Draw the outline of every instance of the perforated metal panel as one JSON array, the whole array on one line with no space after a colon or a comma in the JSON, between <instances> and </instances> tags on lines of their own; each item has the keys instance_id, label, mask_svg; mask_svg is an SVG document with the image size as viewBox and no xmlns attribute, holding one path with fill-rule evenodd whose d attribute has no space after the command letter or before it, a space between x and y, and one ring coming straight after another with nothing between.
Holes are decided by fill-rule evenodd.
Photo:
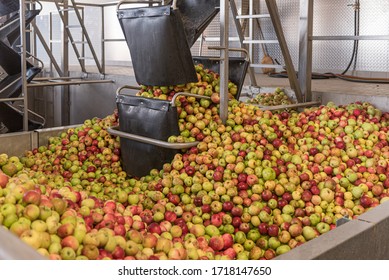
<instances>
[{"instance_id":1,"label":"perforated metal panel","mask_svg":"<svg viewBox=\"0 0 389 280\"><path fill-rule=\"evenodd\" d=\"M349 4L354 4L354 1L340 0L325 1L323 0L316 0L314 6L314 28L313 34L318 36L325 35L354 35L354 8ZM313 65L314 69L332 69L341 71L346 68L350 61L353 49L353 41L324 41L322 42L314 42L313 49ZM360 35L389 35L389 0L360 0ZM385 72L389 70L388 54L389 42L384 40L368 41L359 41L358 53L355 71L370 71ZM352 64L350 70L354 69Z\"/></svg>"},{"instance_id":2,"label":"perforated metal panel","mask_svg":"<svg viewBox=\"0 0 389 280\"><path fill-rule=\"evenodd\" d=\"M348 4L353 4L355 0L314 0L314 35L354 35L354 9ZM353 41L314 41L313 46L313 71L342 71L349 63L353 48ZM360 35L389 35L389 0L360 0ZM360 41L356 66L357 71L389 72L389 41ZM297 68L298 62L299 12L300 0L277 0L280 15L285 35L295 68ZM101 16L97 9L86 7L85 14L86 25L99 57L101 52L100 45ZM117 60L118 65L129 59L128 50L121 48L126 44L118 43L108 43L106 47L107 59L113 58ZM276 38L270 18L258 19L265 39L274 40ZM219 38L220 32L219 15L215 19L204 32L205 37ZM284 65L284 61L279 46L274 44L266 44L269 55ZM211 51L206 48L210 46L218 46L221 42L216 41L212 42L204 42L201 55L218 55L219 51ZM254 45L253 63L259 63L263 55L261 45ZM235 0L239 13L248 9L249 0ZM267 13L266 5L264 0L254 1L257 10L261 13ZM47 24L47 18L39 17L36 22L41 27L45 37L48 38L48 33L44 31ZM106 38L117 38L116 30L112 30L112 24L107 24ZM235 26L230 15L230 37L236 37ZM192 49L193 55L199 55L200 42L196 42ZM54 53L56 57L61 58L60 44L55 44ZM38 44L39 51L37 56L46 61L47 56ZM57 28L55 34L61 34L60 24L57 17L54 24ZM71 49L69 53L72 59L70 64L78 64ZM254 38L259 39L259 31L254 23ZM239 42L230 42L230 47L239 47ZM108 9L106 15L115 13L115 9ZM233 57L239 53L231 53ZM49 2L43 5L51 5Z\"/></svg>"},{"instance_id":3,"label":"perforated metal panel","mask_svg":"<svg viewBox=\"0 0 389 280\"><path fill-rule=\"evenodd\" d=\"M354 8L348 5L355 3L353 0L314 0L314 15L313 34L319 36L354 35ZM342 71L346 68L350 61L353 49L353 41L313 41L313 71L330 71L337 72ZM389 35L389 0L360 0L360 35ZM360 71L385 72L389 72L389 41L381 40L377 41L359 41L358 53L355 70ZM300 0L294 0L286 1L282 0L277 0L277 3L284 32L295 69L298 67L299 47L299 18ZM270 40L275 40L276 36L270 18L263 18L259 20L265 39ZM274 44L266 44L266 49L271 57L284 64L282 53L278 45ZM205 32L206 36L218 36L219 29L219 25L218 21L214 21ZM259 63L264 54L260 45L254 45L254 50L253 63ZM261 13L267 13L266 5L264 0L254 1L257 10ZM236 1L237 6L245 10L248 4L248 0ZM254 35L257 40L259 37L259 30L254 23ZM231 36L235 36L234 27L231 27Z\"/></svg>"},{"instance_id":4,"label":"perforated metal panel","mask_svg":"<svg viewBox=\"0 0 389 280\"><path fill-rule=\"evenodd\" d=\"M313 35L320 36L329 36L354 35L354 8L349 4L354 4L354 0L314 0L314 12ZM344 70L349 63L352 55L353 47L353 41L313 41L313 71L332 71L336 72ZM389 35L389 0L360 0L360 35ZM389 71L389 41L382 40L376 41L359 41L358 53L355 70L360 71L385 72ZM277 2L282 23L285 35L294 64L297 69L298 63L299 6L299 0L284 1L278 0ZM270 20L261 20L266 39L271 39L275 37ZM283 59L280 48L276 45L268 45L269 55L283 63ZM265 0L260 0L260 11L265 14L266 10ZM262 55L259 48L259 58ZM352 64L350 70L354 69Z\"/></svg>"}]
</instances>

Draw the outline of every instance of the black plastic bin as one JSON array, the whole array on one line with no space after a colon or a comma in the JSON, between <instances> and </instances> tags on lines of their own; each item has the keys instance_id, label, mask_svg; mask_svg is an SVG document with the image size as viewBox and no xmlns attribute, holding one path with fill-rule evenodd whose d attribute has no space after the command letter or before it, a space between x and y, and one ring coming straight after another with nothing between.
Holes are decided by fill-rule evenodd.
<instances>
[{"instance_id":1,"label":"black plastic bin","mask_svg":"<svg viewBox=\"0 0 389 280\"><path fill-rule=\"evenodd\" d=\"M186 35L189 46L191 47L195 44L197 40L219 12L220 0L177 0L177 7L180 12ZM167 1L167 3L171 3L174 1Z\"/></svg>"},{"instance_id":2,"label":"black plastic bin","mask_svg":"<svg viewBox=\"0 0 389 280\"><path fill-rule=\"evenodd\" d=\"M119 116L119 127L121 131L158 140L167 141L170 135L179 135L177 109L178 108L170 106L168 101L125 95L118 95L116 99ZM121 138L121 157L124 168L130 175L140 177L148 174L151 169L156 168L161 169L163 164L172 160L174 156L179 150L164 148L142 142Z\"/></svg>"},{"instance_id":3,"label":"black plastic bin","mask_svg":"<svg viewBox=\"0 0 389 280\"><path fill-rule=\"evenodd\" d=\"M249 59L242 57L229 57L229 80L238 86L238 90L235 99L239 99L244 82L247 71L249 64ZM200 56L198 57L193 57L193 62L194 60L195 65L200 64L204 65L204 69L209 69L217 73L220 73L220 61L212 57Z\"/></svg>"},{"instance_id":4,"label":"black plastic bin","mask_svg":"<svg viewBox=\"0 0 389 280\"><path fill-rule=\"evenodd\" d=\"M159 6L119 9L117 15L130 51L133 66L136 80L139 84L155 86L161 86L181 84L197 81L197 77L193 63L190 48L188 44L181 16L179 11L174 9L168 4L163 6Z\"/></svg>"},{"instance_id":5,"label":"black plastic bin","mask_svg":"<svg viewBox=\"0 0 389 280\"><path fill-rule=\"evenodd\" d=\"M199 142L198 141L182 143L169 143L168 138L173 135L179 135L177 108L175 106L175 98L180 95L192 96L198 98L210 98L188 93L177 93L171 102L167 101L123 94L118 94L116 99L119 117L119 126L108 128L108 132L113 135L120 137L121 151L121 158L124 169L130 176L141 177L149 174L151 169L161 169L165 163L171 162L175 155L185 149L196 146Z\"/></svg>"}]
</instances>

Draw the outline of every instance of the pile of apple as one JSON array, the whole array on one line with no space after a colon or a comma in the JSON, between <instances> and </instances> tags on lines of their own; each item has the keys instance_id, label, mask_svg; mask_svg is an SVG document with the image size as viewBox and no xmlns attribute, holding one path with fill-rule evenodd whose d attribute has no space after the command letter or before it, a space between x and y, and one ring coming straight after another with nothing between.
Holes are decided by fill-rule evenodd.
<instances>
[{"instance_id":1,"label":"pile of apple","mask_svg":"<svg viewBox=\"0 0 389 280\"><path fill-rule=\"evenodd\" d=\"M389 199L389 156L388 135L389 113L383 113L369 103L358 102L342 106L329 105L305 109L300 112L284 112L274 113L234 100L229 101L228 120L223 124L219 116L219 104L210 100L180 97L178 107L180 135L175 135L170 141L198 140L200 144L178 154L160 170L150 168L150 174L141 178L132 177L122 169L120 157L120 139L109 134L106 129L120 121L116 112L103 119L94 118L49 139L49 144L27 152L21 157L0 154L0 224L49 259L271 259L335 228L337 219L347 216L352 219Z\"/></svg>"},{"instance_id":2,"label":"pile of apple","mask_svg":"<svg viewBox=\"0 0 389 280\"><path fill-rule=\"evenodd\" d=\"M197 82L192 82L190 83L172 86L148 86L142 85L140 91L135 94L142 97L159 99L164 100L172 100L173 96L177 93L181 92L185 92L209 97L216 102L220 99L220 76L218 73L206 68L201 64L197 64L195 68L197 76ZM238 92L238 86L229 80L228 85L228 90L229 98L231 99L235 98Z\"/></svg>"},{"instance_id":3,"label":"pile of apple","mask_svg":"<svg viewBox=\"0 0 389 280\"><path fill-rule=\"evenodd\" d=\"M293 104L293 102L289 97L284 91L284 89L277 87L273 93L260 93L258 94L254 97L248 100L247 102L251 104L256 104L264 106L271 106L284 105Z\"/></svg>"}]
</instances>

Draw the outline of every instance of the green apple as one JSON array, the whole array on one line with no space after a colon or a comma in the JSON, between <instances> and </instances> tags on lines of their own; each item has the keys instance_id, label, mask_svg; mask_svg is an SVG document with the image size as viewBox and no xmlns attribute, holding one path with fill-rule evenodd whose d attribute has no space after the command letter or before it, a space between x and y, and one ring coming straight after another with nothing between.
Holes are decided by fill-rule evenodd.
<instances>
[{"instance_id":1,"label":"green apple","mask_svg":"<svg viewBox=\"0 0 389 280\"><path fill-rule=\"evenodd\" d=\"M48 217L50 217L52 215L52 211L50 207L43 205L44 206L39 206L40 210L40 212L39 219L43 221L46 221Z\"/></svg>"},{"instance_id":2,"label":"green apple","mask_svg":"<svg viewBox=\"0 0 389 280\"><path fill-rule=\"evenodd\" d=\"M86 235L87 231L86 226L84 224L80 224L78 223L75 228L74 231L73 235L78 241L81 244L83 240Z\"/></svg>"},{"instance_id":3,"label":"green apple","mask_svg":"<svg viewBox=\"0 0 389 280\"><path fill-rule=\"evenodd\" d=\"M5 216L2 223L5 227L10 228L12 224L16 222L18 220L18 216L15 214L10 214L6 216Z\"/></svg>"},{"instance_id":4,"label":"green apple","mask_svg":"<svg viewBox=\"0 0 389 280\"><path fill-rule=\"evenodd\" d=\"M317 231L321 234L328 232L330 229L330 225L324 222L319 222L316 226Z\"/></svg>"},{"instance_id":5,"label":"green apple","mask_svg":"<svg viewBox=\"0 0 389 280\"><path fill-rule=\"evenodd\" d=\"M23 216L33 221L39 218L40 212L40 207L34 204L29 204L24 208L23 212Z\"/></svg>"},{"instance_id":6,"label":"green apple","mask_svg":"<svg viewBox=\"0 0 389 280\"><path fill-rule=\"evenodd\" d=\"M286 253L292 249L287 245L284 244L282 245L278 247L277 246L276 253L278 255L280 255Z\"/></svg>"},{"instance_id":7,"label":"green apple","mask_svg":"<svg viewBox=\"0 0 389 280\"><path fill-rule=\"evenodd\" d=\"M11 214L16 214L16 208L15 204L7 203L3 204L0 208L0 213L5 217Z\"/></svg>"},{"instance_id":8,"label":"green apple","mask_svg":"<svg viewBox=\"0 0 389 280\"><path fill-rule=\"evenodd\" d=\"M310 226L304 226L303 228L303 232L302 234L304 238L308 241L318 236L317 232Z\"/></svg>"},{"instance_id":9,"label":"green apple","mask_svg":"<svg viewBox=\"0 0 389 280\"><path fill-rule=\"evenodd\" d=\"M125 249L126 245L126 240L123 236L119 235L115 235L114 237L118 246L119 246L123 249Z\"/></svg>"},{"instance_id":10,"label":"green apple","mask_svg":"<svg viewBox=\"0 0 389 280\"><path fill-rule=\"evenodd\" d=\"M31 229L30 224L29 224L25 222L19 220L21 219L19 219L10 226L9 230L16 235L20 237L23 232Z\"/></svg>"},{"instance_id":11,"label":"green apple","mask_svg":"<svg viewBox=\"0 0 389 280\"><path fill-rule=\"evenodd\" d=\"M59 218L54 215L53 215L51 216L50 216L46 219L47 229L50 234L54 234L57 233L57 229L58 229L60 225L59 220Z\"/></svg>"},{"instance_id":12,"label":"green apple","mask_svg":"<svg viewBox=\"0 0 389 280\"><path fill-rule=\"evenodd\" d=\"M76 257L76 253L72 248L68 247L65 247L61 249L60 255L63 260L74 260Z\"/></svg>"},{"instance_id":13,"label":"green apple","mask_svg":"<svg viewBox=\"0 0 389 280\"><path fill-rule=\"evenodd\" d=\"M139 251L139 244L135 242L132 240L127 240L126 245L125 252L127 256L135 256Z\"/></svg>"},{"instance_id":14,"label":"green apple","mask_svg":"<svg viewBox=\"0 0 389 280\"><path fill-rule=\"evenodd\" d=\"M110 252L113 252L115 248L117 245L117 244L116 240L114 236L109 236L108 239L107 243L105 244L104 249Z\"/></svg>"},{"instance_id":15,"label":"green apple","mask_svg":"<svg viewBox=\"0 0 389 280\"><path fill-rule=\"evenodd\" d=\"M91 198L86 198L82 200L81 203L81 207L88 207L90 209L94 209L95 207L95 200Z\"/></svg>"},{"instance_id":16,"label":"green apple","mask_svg":"<svg viewBox=\"0 0 389 280\"><path fill-rule=\"evenodd\" d=\"M364 191L361 187L357 186L354 186L351 190L351 192L354 198L359 199L362 195L364 192Z\"/></svg>"},{"instance_id":17,"label":"green apple","mask_svg":"<svg viewBox=\"0 0 389 280\"><path fill-rule=\"evenodd\" d=\"M209 225L205 227L205 234L206 234L211 237L214 236L220 235L220 231L219 230L216 226L212 225Z\"/></svg>"},{"instance_id":18,"label":"green apple","mask_svg":"<svg viewBox=\"0 0 389 280\"><path fill-rule=\"evenodd\" d=\"M35 249L37 249L41 247L42 241L41 236L41 232L36 231L36 230L31 229L23 232L20 237L21 240Z\"/></svg>"},{"instance_id":19,"label":"green apple","mask_svg":"<svg viewBox=\"0 0 389 280\"><path fill-rule=\"evenodd\" d=\"M270 237L268 241L268 244L269 248L274 249L272 250L276 250L281 244L281 243L277 237Z\"/></svg>"},{"instance_id":20,"label":"green apple","mask_svg":"<svg viewBox=\"0 0 389 280\"><path fill-rule=\"evenodd\" d=\"M51 243L51 237L49 233L47 232L40 232L41 238L41 248L43 248L48 249Z\"/></svg>"},{"instance_id":21,"label":"green apple","mask_svg":"<svg viewBox=\"0 0 389 280\"><path fill-rule=\"evenodd\" d=\"M88 232L83 239L82 242L84 245L84 246L88 245L99 246L100 242L99 240L96 232Z\"/></svg>"},{"instance_id":22,"label":"green apple","mask_svg":"<svg viewBox=\"0 0 389 280\"><path fill-rule=\"evenodd\" d=\"M318 213L314 213L310 215L309 218L310 222L312 226L316 226L321 220L321 218L319 214Z\"/></svg>"},{"instance_id":23,"label":"green apple","mask_svg":"<svg viewBox=\"0 0 389 280\"><path fill-rule=\"evenodd\" d=\"M90 260L94 260L98 258L99 254L99 250L97 246L89 244L85 245L84 245L82 249L81 254L86 257L86 258Z\"/></svg>"},{"instance_id":24,"label":"green apple","mask_svg":"<svg viewBox=\"0 0 389 280\"><path fill-rule=\"evenodd\" d=\"M42 220L33 220L31 224L31 228L37 231L42 232L46 232L48 229L47 223Z\"/></svg>"},{"instance_id":25,"label":"green apple","mask_svg":"<svg viewBox=\"0 0 389 280\"><path fill-rule=\"evenodd\" d=\"M60 254L61 250L62 250L62 246L61 243L58 242L54 242L50 244L48 250L50 254Z\"/></svg>"}]
</instances>

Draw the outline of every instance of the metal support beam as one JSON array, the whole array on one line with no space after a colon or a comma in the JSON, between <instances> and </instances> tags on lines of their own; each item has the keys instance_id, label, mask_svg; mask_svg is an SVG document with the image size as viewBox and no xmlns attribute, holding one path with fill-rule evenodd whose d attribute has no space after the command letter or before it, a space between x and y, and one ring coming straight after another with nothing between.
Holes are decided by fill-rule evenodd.
<instances>
[{"instance_id":1,"label":"metal support beam","mask_svg":"<svg viewBox=\"0 0 389 280\"><path fill-rule=\"evenodd\" d=\"M266 0L266 4L268 8L271 18L281 49L283 56L285 60L286 70L288 75L289 81L291 88L295 91L296 97L298 102L302 102L303 100L301 91L300 86L297 79L297 75L288 49L286 40L283 31L277 6L276 1L272 0Z\"/></svg>"},{"instance_id":2,"label":"metal support beam","mask_svg":"<svg viewBox=\"0 0 389 280\"><path fill-rule=\"evenodd\" d=\"M22 94L24 98L23 102L24 106L23 113L23 129L24 131L28 131L28 105L27 84L27 80L26 76L27 71L26 66L26 58L27 60L26 53L26 22L25 17L26 9L25 0L19 0L20 8L19 14L20 22L20 44L21 64L21 68L22 90Z\"/></svg>"},{"instance_id":3,"label":"metal support beam","mask_svg":"<svg viewBox=\"0 0 389 280\"><path fill-rule=\"evenodd\" d=\"M64 86L59 89L59 94L54 94L54 125L59 126L68 125L70 118L70 99L69 86ZM69 76L69 42L73 41L72 35L69 29L65 27L69 24L69 5L68 0L63 0L62 6L64 11L59 13L65 32L62 33L62 72L64 76ZM80 55L76 46L71 44L75 52L77 57ZM86 72L85 67L81 62L80 65L83 72ZM60 9L58 2L60 0L56 0L55 4L58 10Z\"/></svg>"},{"instance_id":4,"label":"metal support beam","mask_svg":"<svg viewBox=\"0 0 389 280\"><path fill-rule=\"evenodd\" d=\"M312 101L311 83L312 75L312 40L308 39L312 36L313 28L313 0L300 0L300 20L299 41L299 83L303 97L304 101Z\"/></svg>"},{"instance_id":5,"label":"metal support beam","mask_svg":"<svg viewBox=\"0 0 389 280\"><path fill-rule=\"evenodd\" d=\"M100 73L103 74L102 68L99 62L99 60L96 53L94 49L89 35L83 23L83 18L80 13L78 9L77 3L73 0L71 0L72 4L72 5L74 8L75 13L81 26L83 37L84 35L87 42L92 55L96 65Z\"/></svg>"},{"instance_id":6,"label":"metal support beam","mask_svg":"<svg viewBox=\"0 0 389 280\"><path fill-rule=\"evenodd\" d=\"M113 81L111 80L89 80L69 81L58 81L50 80L52 81L44 82L31 82L28 86L28 88L44 87L51 86L68 86L73 85L92 84L98 84L109 83L113 83Z\"/></svg>"},{"instance_id":7,"label":"metal support beam","mask_svg":"<svg viewBox=\"0 0 389 280\"><path fill-rule=\"evenodd\" d=\"M105 54L105 7L101 7L101 16L102 20L101 33L101 73L105 73L106 71Z\"/></svg>"},{"instance_id":8,"label":"metal support beam","mask_svg":"<svg viewBox=\"0 0 389 280\"><path fill-rule=\"evenodd\" d=\"M229 49L228 51L229 43L228 39L229 37L229 0L220 0L220 40L221 44L220 57L220 116L223 123L227 123L226 122L228 115L228 90L229 68Z\"/></svg>"},{"instance_id":9,"label":"metal support beam","mask_svg":"<svg viewBox=\"0 0 389 280\"><path fill-rule=\"evenodd\" d=\"M50 60L53 65L59 76L63 76L63 75L62 71L53 54L51 50L47 44L40 30L34 21L33 20L32 24L35 33L39 39L42 45L50 59Z\"/></svg>"},{"instance_id":10,"label":"metal support beam","mask_svg":"<svg viewBox=\"0 0 389 280\"><path fill-rule=\"evenodd\" d=\"M389 40L389 35L371 35L351 36L314 36L310 35L309 39L312 40Z\"/></svg>"},{"instance_id":11,"label":"metal support beam","mask_svg":"<svg viewBox=\"0 0 389 280\"><path fill-rule=\"evenodd\" d=\"M239 17L238 15L238 11L235 2L235 0L231 0L233 1L230 1L231 13L232 11L233 18L236 28L237 33L241 44L241 48L245 48L249 53L249 49L248 47L244 45L244 40L245 38L242 30L241 25L239 21L239 18L245 18L243 17ZM248 73L250 78L251 86L257 86L257 85L254 68L250 67L248 69Z\"/></svg>"}]
</instances>

